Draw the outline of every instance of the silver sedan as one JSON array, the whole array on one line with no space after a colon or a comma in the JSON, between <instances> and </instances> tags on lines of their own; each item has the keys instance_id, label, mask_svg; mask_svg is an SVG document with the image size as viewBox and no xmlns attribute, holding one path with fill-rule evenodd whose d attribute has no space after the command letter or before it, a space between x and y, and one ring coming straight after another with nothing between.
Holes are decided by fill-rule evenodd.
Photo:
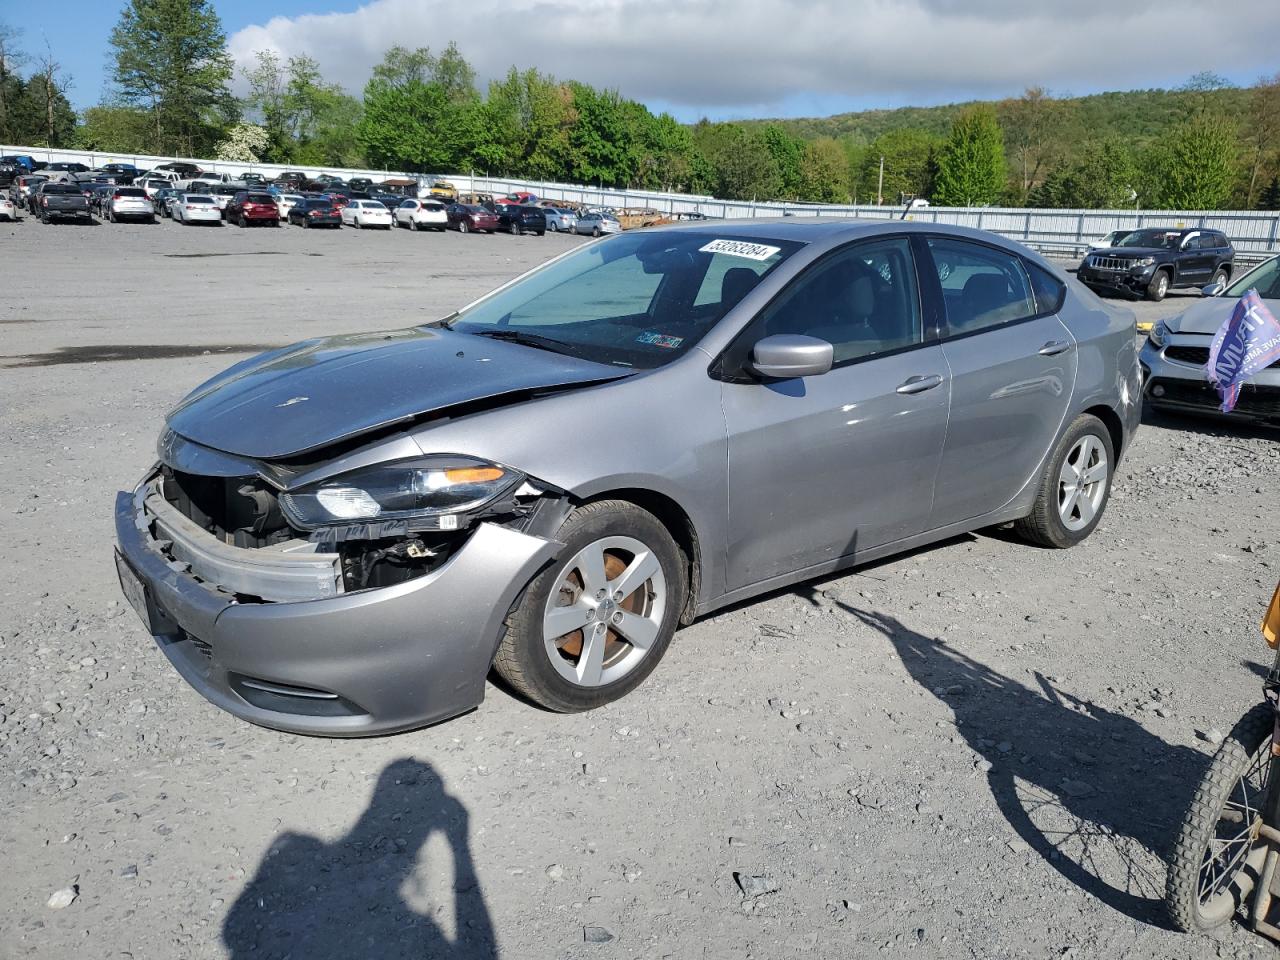
<instances>
[{"instance_id":1,"label":"silver sedan","mask_svg":"<svg viewBox=\"0 0 1280 960\"><path fill-rule=\"evenodd\" d=\"M195 389L168 416L158 447L161 462L116 503L122 589L179 673L213 703L253 723L312 734L357 735L403 730L458 714L480 703L491 667L532 701L559 712L593 709L631 692L655 670L680 626L731 603L977 529L1010 522L1027 542L1069 548L1099 528L1116 468L1138 427L1140 382L1132 311L1105 303L1036 253L993 235L943 224L789 219L689 225L637 231L583 245L459 310L436 304L437 321L399 331L310 340L244 361Z\"/></svg>"},{"instance_id":2,"label":"silver sedan","mask_svg":"<svg viewBox=\"0 0 1280 960\"><path fill-rule=\"evenodd\" d=\"M1243 386L1236 406L1231 414L1221 414L1219 394L1206 380L1206 368L1213 336L1233 312L1238 299L1254 288L1273 315L1280 317L1280 257L1272 257L1225 287L1209 286L1204 289L1206 296L1180 315L1156 323L1150 331L1141 352L1144 374L1146 402L1153 406L1174 411L1206 414L1280 424L1280 360L1257 374Z\"/></svg>"}]
</instances>

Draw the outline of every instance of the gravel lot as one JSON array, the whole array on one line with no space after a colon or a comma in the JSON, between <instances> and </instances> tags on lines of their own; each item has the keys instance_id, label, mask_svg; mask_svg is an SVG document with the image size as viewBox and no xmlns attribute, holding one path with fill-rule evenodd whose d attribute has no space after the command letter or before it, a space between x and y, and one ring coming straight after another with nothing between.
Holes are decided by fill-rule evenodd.
<instances>
[{"instance_id":1,"label":"gravel lot","mask_svg":"<svg viewBox=\"0 0 1280 960\"><path fill-rule=\"evenodd\" d=\"M424 731L371 741L323 741L259 730L212 708L180 680L122 602L111 559L113 495L147 467L164 412L189 388L247 351L315 335L402 326L437 316L573 243L576 239L130 225L44 225L32 219L0 228L6 290L0 308L0 521L7 583L0 593L0 860L0 957L268 958L803 957L1197 957L1274 955L1270 946L1235 927L1216 940L1175 935L1161 927L1162 860L1216 735L1259 699L1265 650L1255 627L1280 571L1280 452L1276 434L1194 420L1152 420L1120 470L1110 510L1093 538L1070 552L1034 550L997 533L971 536L726 610L683 630L655 675L631 698L587 716L544 714L493 686L479 711ZM1144 317L1170 316L1187 301L1177 294L1161 305L1138 305ZM63 910L46 904L65 887L78 894Z\"/></svg>"}]
</instances>

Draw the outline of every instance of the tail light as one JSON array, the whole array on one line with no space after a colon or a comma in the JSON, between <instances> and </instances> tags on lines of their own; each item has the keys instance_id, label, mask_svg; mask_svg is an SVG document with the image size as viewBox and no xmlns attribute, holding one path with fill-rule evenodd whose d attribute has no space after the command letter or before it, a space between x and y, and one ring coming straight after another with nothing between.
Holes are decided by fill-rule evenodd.
<instances>
[{"instance_id":1,"label":"tail light","mask_svg":"<svg viewBox=\"0 0 1280 960\"><path fill-rule=\"evenodd\" d=\"M115 200L119 200L123 199L123 195L119 193L114 193L112 199Z\"/></svg>"}]
</instances>

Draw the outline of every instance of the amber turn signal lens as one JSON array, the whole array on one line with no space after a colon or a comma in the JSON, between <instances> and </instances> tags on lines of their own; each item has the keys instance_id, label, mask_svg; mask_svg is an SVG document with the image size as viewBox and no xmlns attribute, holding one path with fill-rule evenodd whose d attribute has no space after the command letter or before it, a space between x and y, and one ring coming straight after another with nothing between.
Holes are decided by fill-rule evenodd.
<instances>
[{"instance_id":1,"label":"amber turn signal lens","mask_svg":"<svg viewBox=\"0 0 1280 960\"><path fill-rule=\"evenodd\" d=\"M450 484L481 483L496 481L503 477L504 471L495 467L448 468L444 472L446 478Z\"/></svg>"}]
</instances>

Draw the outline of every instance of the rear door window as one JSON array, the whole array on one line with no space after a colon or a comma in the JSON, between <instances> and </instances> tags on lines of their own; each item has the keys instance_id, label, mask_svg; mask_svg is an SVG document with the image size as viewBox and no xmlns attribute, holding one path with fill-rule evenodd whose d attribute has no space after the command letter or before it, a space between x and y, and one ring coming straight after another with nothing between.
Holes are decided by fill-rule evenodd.
<instances>
[{"instance_id":1,"label":"rear door window","mask_svg":"<svg viewBox=\"0 0 1280 960\"><path fill-rule=\"evenodd\" d=\"M949 334L962 335L1033 317L1039 312L1032 291L1030 279L1021 257L976 243L941 237L929 237L928 243L946 306Z\"/></svg>"}]
</instances>

